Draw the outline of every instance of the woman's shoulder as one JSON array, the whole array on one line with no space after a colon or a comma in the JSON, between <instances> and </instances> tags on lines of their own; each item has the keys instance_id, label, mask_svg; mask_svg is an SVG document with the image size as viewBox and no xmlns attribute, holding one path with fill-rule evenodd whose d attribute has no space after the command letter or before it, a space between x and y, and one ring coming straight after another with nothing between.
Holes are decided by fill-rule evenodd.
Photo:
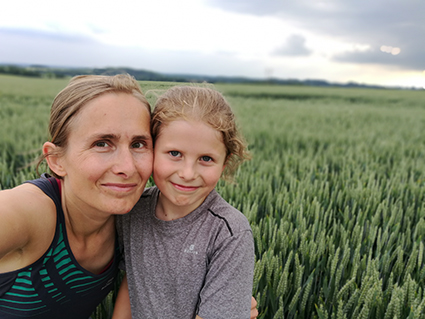
<instances>
[{"instance_id":1,"label":"woman's shoulder","mask_svg":"<svg viewBox=\"0 0 425 319\"><path fill-rule=\"evenodd\" d=\"M15 214L23 214L32 213L39 210L44 211L47 209L52 208L53 202L40 188L33 184L28 183L24 183L14 188L6 190L0 191L0 204L2 208L1 212L13 210Z\"/></svg>"},{"instance_id":2,"label":"woman's shoulder","mask_svg":"<svg viewBox=\"0 0 425 319\"><path fill-rule=\"evenodd\" d=\"M132 212L136 210L138 210L142 207L146 207L147 203L154 202L155 202L159 192L158 188L156 186L152 186L145 189L138 201L132 210Z\"/></svg>"},{"instance_id":3,"label":"woman's shoulder","mask_svg":"<svg viewBox=\"0 0 425 319\"><path fill-rule=\"evenodd\" d=\"M159 192L159 188L158 190L157 186L153 186L146 188L143 193L142 196L143 197L148 197L157 196L158 192Z\"/></svg>"}]
</instances>

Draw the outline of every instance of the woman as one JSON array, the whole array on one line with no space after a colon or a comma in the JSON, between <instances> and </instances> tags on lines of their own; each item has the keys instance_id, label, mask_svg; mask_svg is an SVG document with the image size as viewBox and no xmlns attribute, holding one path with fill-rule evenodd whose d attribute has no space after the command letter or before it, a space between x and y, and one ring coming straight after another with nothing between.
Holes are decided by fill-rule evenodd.
<instances>
[{"instance_id":1,"label":"woman","mask_svg":"<svg viewBox=\"0 0 425 319\"><path fill-rule=\"evenodd\" d=\"M128 75L111 76L81 76L73 78L53 101L49 126L50 140L43 145L43 153L53 177L34 180L9 190L0 191L0 318L70 318L75 319L88 318L100 302L110 291L117 275L120 255L115 235L114 215L122 215L130 211L141 195L152 170L152 141L150 133L150 107L142 93L138 82ZM252 319L257 314L253 299Z\"/></svg>"},{"instance_id":2,"label":"woman","mask_svg":"<svg viewBox=\"0 0 425 319\"><path fill-rule=\"evenodd\" d=\"M0 193L0 318L88 318L98 304L109 292L116 276L120 257L115 237L114 215L128 213L141 195L152 170L152 142L150 134L150 108L136 81L129 76L121 75L113 77L83 76L72 79L70 83L55 99L52 106L49 129L52 141L43 144L43 154L55 178L37 180Z\"/></svg>"}]
</instances>

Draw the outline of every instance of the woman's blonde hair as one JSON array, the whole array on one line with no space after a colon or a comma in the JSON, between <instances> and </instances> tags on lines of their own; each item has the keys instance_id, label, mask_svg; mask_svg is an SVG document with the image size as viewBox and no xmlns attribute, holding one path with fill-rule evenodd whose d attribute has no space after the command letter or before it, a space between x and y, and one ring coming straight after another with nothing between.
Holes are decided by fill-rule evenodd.
<instances>
[{"instance_id":1,"label":"woman's blonde hair","mask_svg":"<svg viewBox=\"0 0 425 319\"><path fill-rule=\"evenodd\" d=\"M142 92L139 83L133 77L127 74L121 74L112 76L87 75L77 76L72 78L69 83L55 98L52 104L50 116L49 127L50 142L60 147L62 152L66 150L71 123L75 117L87 103L100 96L107 93L124 93L131 94L145 105L150 114L151 112L149 103ZM40 157L37 166L37 173L40 164L45 158L52 154L45 154ZM62 178L53 172L50 173L57 178Z\"/></svg>"},{"instance_id":2,"label":"woman's blonde hair","mask_svg":"<svg viewBox=\"0 0 425 319\"><path fill-rule=\"evenodd\" d=\"M161 132L162 128L172 121L180 119L188 120L201 121L207 124L221 133L226 150L226 167L222 177L230 181L236 169L243 161L249 158L246 142L236 124L235 116L229 104L220 92L206 87L184 86L177 86L169 89L157 99L152 115L151 129L154 142Z\"/></svg>"}]
</instances>

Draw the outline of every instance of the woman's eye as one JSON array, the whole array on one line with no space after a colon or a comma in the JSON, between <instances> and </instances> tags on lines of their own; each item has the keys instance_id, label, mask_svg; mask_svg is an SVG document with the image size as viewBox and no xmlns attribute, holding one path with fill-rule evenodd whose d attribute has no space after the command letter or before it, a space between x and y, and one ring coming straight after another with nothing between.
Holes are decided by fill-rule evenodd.
<instances>
[{"instance_id":1,"label":"woman's eye","mask_svg":"<svg viewBox=\"0 0 425 319\"><path fill-rule=\"evenodd\" d=\"M136 142L132 144L132 148L141 148L145 147L145 144L141 142Z\"/></svg>"},{"instance_id":2,"label":"woman's eye","mask_svg":"<svg viewBox=\"0 0 425 319\"><path fill-rule=\"evenodd\" d=\"M209 156L202 156L201 159L202 161L207 162L213 161L213 159Z\"/></svg>"},{"instance_id":3,"label":"woman's eye","mask_svg":"<svg viewBox=\"0 0 425 319\"><path fill-rule=\"evenodd\" d=\"M170 151L169 154L174 157L176 157L180 156L180 152L176 151Z\"/></svg>"},{"instance_id":4,"label":"woman's eye","mask_svg":"<svg viewBox=\"0 0 425 319\"><path fill-rule=\"evenodd\" d=\"M104 148L104 147L108 147L109 145L107 142L103 141L99 141L98 143L97 141L94 145L97 147Z\"/></svg>"}]
</instances>

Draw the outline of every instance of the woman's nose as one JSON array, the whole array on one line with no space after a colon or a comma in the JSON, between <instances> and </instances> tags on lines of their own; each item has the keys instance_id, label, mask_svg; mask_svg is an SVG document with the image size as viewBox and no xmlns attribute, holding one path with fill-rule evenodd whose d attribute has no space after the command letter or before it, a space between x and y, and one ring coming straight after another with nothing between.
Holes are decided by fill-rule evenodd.
<instances>
[{"instance_id":1,"label":"woman's nose","mask_svg":"<svg viewBox=\"0 0 425 319\"><path fill-rule=\"evenodd\" d=\"M123 148L118 151L115 158L115 162L113 166L113 172L116 174L122 174L127 176L131 176L136 170L135 160L130 150L126 148L126 149Z\"/></svg>"}]
</instances>

